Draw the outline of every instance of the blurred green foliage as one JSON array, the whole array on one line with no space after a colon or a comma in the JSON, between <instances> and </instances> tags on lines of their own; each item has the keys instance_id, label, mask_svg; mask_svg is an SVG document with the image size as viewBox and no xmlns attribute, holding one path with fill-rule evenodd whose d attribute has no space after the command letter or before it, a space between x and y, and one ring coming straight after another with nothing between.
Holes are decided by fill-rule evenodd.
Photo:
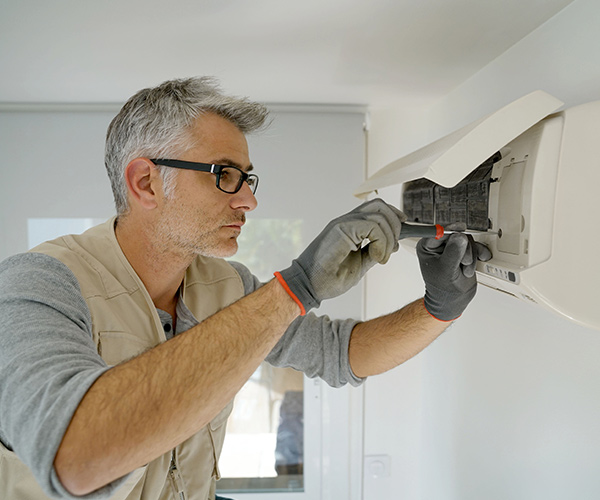
<instances>
[{"instance_id":1,"label":"blurred green foliage","mask_svg":"<svg viewBox=\"0 0 600 500\"><path fill-rule=\"evenodd\" d=\"M230 259L246 265L254 275L264 282L269 281L272 277L274 272L288 267L293 259L299 255L303 249L302 234L302 227L303 221L299 219L252 219L247 221L238 239L239 248L237 254Z\"/></svg>"}]
</instances>

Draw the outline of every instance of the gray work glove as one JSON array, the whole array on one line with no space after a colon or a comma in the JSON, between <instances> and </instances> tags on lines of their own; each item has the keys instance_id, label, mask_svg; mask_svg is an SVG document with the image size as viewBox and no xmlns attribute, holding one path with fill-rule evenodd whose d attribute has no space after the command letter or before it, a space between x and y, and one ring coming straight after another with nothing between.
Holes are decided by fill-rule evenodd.
<instances>
[{"instance_id":1,"label":"gray work glove","mask_svg":"<svg viewBox=\"0 0 600 500\"><path fill-rule=\"evenodd\" d=\"M386 263L392 253L400 247L398 241L401 229L401 223L407 219L404 213L379 199L365 203L348 213L331 221L298 258L293 261L290 267L275 275L301 308L303 314L310 309L318 307L322 300L339 296L358 283L364 274L376 263ZM366 239L368 243L364 245Z\"/></svg>"},{"instance_id":2,"label":"gray work glove","mask_svg":"<svg viewBox=\"0 0 600 500\"><path fill-rule=\"evenodd\" d=\"M426 290L424 302L426 308L432 316L442 321L453 321L459 317L476 294L477 281L475 275L475 270L478 260L487 261L492 257L491 253L485 245L477 242L469 235L458 233L454 233L438 240L431 238L422 238L417 245L417 253Z\"/></svg>"}]
</instances>

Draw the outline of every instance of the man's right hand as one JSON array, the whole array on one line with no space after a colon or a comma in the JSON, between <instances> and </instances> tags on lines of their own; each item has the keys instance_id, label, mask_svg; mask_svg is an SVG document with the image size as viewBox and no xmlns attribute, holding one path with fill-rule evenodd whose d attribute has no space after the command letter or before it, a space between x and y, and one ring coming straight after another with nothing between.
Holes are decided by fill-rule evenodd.
<instances>
[{"instance_id":1,"label":"man's right hand","mask_svg":"<svg viewBox=\"0 0 600 500\"><path fill-rule=\"evenodd\" d=\"M319 306L322 300L339 296L357 284L365 273L376 263L384 264L399 247L399 240L402 222L406 220L404 213L379 199L365 203L348 213L331 221L299 257L293 261L291 266L275 275L301 308L303 314L310 309Z\"/></svg>"}]
</instances>

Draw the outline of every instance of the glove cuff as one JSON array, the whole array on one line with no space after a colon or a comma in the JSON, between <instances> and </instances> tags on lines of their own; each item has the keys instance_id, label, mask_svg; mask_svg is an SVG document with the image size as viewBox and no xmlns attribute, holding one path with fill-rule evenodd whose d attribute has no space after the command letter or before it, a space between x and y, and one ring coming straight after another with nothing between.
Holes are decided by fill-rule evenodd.
<instances>
[{"instance_id":1,"label":"glove cuff","mask_svg":"<svg viewBox=\"0 0 600 500\"><path fill-rule=\"evenodd\" d=\"M464 292L454 293L450 293L446 291L440 290L430 285L426 285L426 292L423 300L424 306L431 316L440 321L445 322L452 322L460 317L476 293L476 286Z\"/></svg>"},{"instance_id":2,"label":"glove cuff","mask_svg":"<svg viewBox=\"0 0 600 500\"><path fill-rule=\"evenodd\" d=\"M320 303L313 292L311 283L302 267L295 259L289 268L273 274L293 300L297 303L301 310L301 314L305 315L310 309L319 307Z\"/></svg>"},{"instance_id":3,"label":"glove cuff","mask_svg":"<svg viewBox=\"0 0 600 500\"><path fill-rule=\"evenodd\" d=\"M275 272L274 275L276 279L277 279L284 289L288 294L300 308L301 316L303 316L306 314L306 310L303 304L298 298L292 291L282 276L280 272Z\"/></svg>"},{"instance_id":4,"label":"glove cuff","mask_svg":"<svg viewBox=\"0 0 600 500\"><path fill-rule=\"evenodd\" d=\"M450 323L459 318L460 316L456 318L447 320L445 319L441 319L434 315L430 310L427 305L425 298L423 298L423 305L428 314L433 318L438 321L446 323Z\"/></svg>"}]
</instances>

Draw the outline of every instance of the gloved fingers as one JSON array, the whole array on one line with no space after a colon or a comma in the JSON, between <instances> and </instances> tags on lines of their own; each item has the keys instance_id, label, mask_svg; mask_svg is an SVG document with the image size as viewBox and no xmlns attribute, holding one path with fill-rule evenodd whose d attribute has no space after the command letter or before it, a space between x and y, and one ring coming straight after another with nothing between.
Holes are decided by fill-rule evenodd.
<instances>
[{"instance_id":1,"label":"gloved fingers","mask_svg":"<svg viewBox=\"0 0 600 500\"><path fill-rule=\"evenodd\" d=\"M380 199L375 199L364 203L352 211L351 213L359 213L371 215L372 214L379 214L384 215L387 219L389 224L397 234L395 238L399 239L401 227L401 223L407 221L407 216L400 210L392 205L388 204Z\"/></svg>"},{"instance_id":2,"label":"gloved fingers","mask_svg":"<svg viewBox=\"0 0 600 500\"><path fill-rule=\"evenodd\" d=\"M478 242L475 242L475 247L478 261L486 262L488 261L492 258L492 254L490 250L487 246L482 243Z\"/></svg>"},{"instance_id":3,"label":"gloved fingers","mask_svg":"<svg viewBox=\"0 0 600 500\"><path fill-rule=\"evenodd\" d=\"M368 217L363 215L355 216L346 215L345 220L341 218L326 230L325 243L322 250L330 256L337 255L338 263L346 260L348 256L359 251L363 248L367 249L374 261L384 262L394 250L398 248L399 244L395 237L394 233L387 224L384 217L373 214Z\"/></svg>"},{"instance_id":4,"label":"gloved fingers","mask_svg":"<svg viewBox=\"0 0 600 500\"><path fill-rule=\"evenodd\" d=\"M472 238L472 243L475 249L475 253L477 260L484 262L488 261L492 258L492 254L489 248L484 244L476 241ZM467 228L465 222L456 222L445 226L445 230L460 232L466 231Z\"/></svg>"},{"instance_id":5,"label":"gloved fingers","mask_svg":"<svg viewBox=\"0 0 600 500\"><path fill-rule=\"evenodd\" d=\"M469 258L465 255L469 250L469 240L465 234L458 233L454 233L449 236L445 245L440 259L443 266L449 268L458 269L465 258L468 263Z\"/></svg>"},{"instance_id":6,"label":"gloved fingers","mask_svg":"<svg viewBox=\"0 0 600 500\"><path fill-rule=\"evenodd\" d=\"M373 254L378 252L372 252L368 245L367 245L355 251L349 252L345 257L342 262L340 262L335 271L335 279L346 283L350 283L354 284L359 281L362 276L372 267L379 262Z\"/></svg>"},{"instance_id":7,"label":"gloved fingers","mask_svg":"<svg viewBox=\"0 0 600 500\"><path fill-rule=\"evenodd\" d=\"M372 266L375 263L384 264L388 261L391 254L386 252L382 249L382 245L377 242L370 242L361 248L361 258L363 262L370 262Z\"/></svg>"},{"instance_id":8,"label":"gloved fingers","mask_svg":"<svg viewBox=\"0 0 600 500\"><path fill-rule=\"evenodd\" d=\"M463 256L461 260L461 265L465 266L469 266L476 262L476 256L474 246L474 241L473 236L469 234L465 235L468 241L468 245Z\"/></svg>"},{"instance_id":9,"label":"gloved fingers","mask_svg":"<svg viewBox=\"0 0 600 500\"><path fill-rule=\"evenodd\" d=\"M434 255L435 254L441 255L443 253L449 236L444 236L440 239L430 238L422 238L418 241L417 246L420 247L423 252Z\"/></svg>"},{"instance_id":10,"label":"gloved fingers","mask_svg":"<svg viewBox=\"0 0 600 500\"><path fill-rule=\"evenodd\" d=\"M387 206L388 206L392 213L395 218L396 219L400 221L400 223L405 222L406 222L408 218L407 215L396 207L388 204Z\"/></svg>"},{"instance_id":11,"label":"gloved fingers","mask_svg":"<svg viewBox=\"0 0 600 500\"><path fill-rule=\"evenodd\" d=\"M407 220L407 216L400 210L394 206L385 202L381 198L377 198L363 203L354 209L352 212L374 212L389 211L393 212L395 216L401 220L401 222L405 222Z\"/></svg>"},{"instance_id":12,"label":"gloved fingers","mask_svg":"<svg viewBox=\"0 0 600 500\"><path fill-rule=\"evenodd\" d=\"M383 264L386 262L381 262L377 251L373 252L373 248L369 248L370 243L361 248L360 252L356 252L357 255L352 256L353 259L360 259L360 267L365 273L372 267L378 263Z\"/></svg>"},{"instance_id":13,"label":"gloved fingers","mask_svg":"<svg viewBox=\"0 0 600 500\"><path fill-rule=\"evenodd\" d=\"M471 235L466 235L468 240L468 244L463 257L461 261L461 268L462 272L465 277L469 278L474 277L477 263L477 251L475 245L475 241Z\"/></svg>"},{"instance_id":14,"label":"gloved fingers","mask_svg":"<svg viewBox=\"0 0 600 500\"><path fill-rule=\"evenodd\" d=\"M367 252L371 259L382 264L386 263L392 253L396 251L399 247L399 242L397 238L397 233L389 225L385 216L378 214L370 214L362 223L356 226L363 228L363 236L362 240L368 239L370 241L363 248L363 253Z\"/></svg>"},{"instance_id":15,"label":"gloved fingers","mask_svg":"<svg viewBox=\"0 0 600 500\"><path fill-rule=\"evenodd\" d=\"M363 204L348 214L337 219L339 226L356 245L361 245L365 240L369 240L369 244L365 246L374 260L380 263L386 263L392 253L398 250L402 221L407 219L404 213L379 199Z\"/></svg>"},{"instance_id":16,"label":"gloved fingers","mask_svg":"<svg viewBox=\"0 0 600 500\"><path fill-rule=\"evenodd\" d=\"M275 275L290 294L301 306L302 312L319 305L322 300L340 295L358 282L367 270L377 262L385 263L393 251L398 249L401 226L406 217L401 211L380 200L372 200L329 222L322 232L315 238L290 267Z\"/></svg>"}]
</instances>

